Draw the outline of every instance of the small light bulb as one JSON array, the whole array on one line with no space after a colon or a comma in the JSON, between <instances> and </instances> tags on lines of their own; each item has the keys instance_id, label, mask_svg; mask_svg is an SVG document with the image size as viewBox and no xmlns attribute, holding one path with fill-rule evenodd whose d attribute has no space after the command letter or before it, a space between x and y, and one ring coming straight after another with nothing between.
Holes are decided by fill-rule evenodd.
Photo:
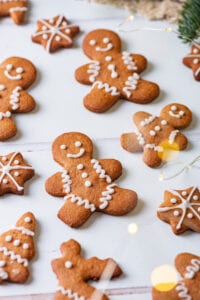
<instances>
[{"instance_id":1,"label":"small light bulb","mask_svg":"<svg viewBox=\"0 0 200 300\"><path fill-rule=\"evenodd\" d=\"M166 32L173 32L173 29L171 27L167 27L169 28L166 28Z\"/></svg>"},{"instance_id":2,"label":"small light bulb","mask_svg":"<svg viewBox=\"0 0 200 300\"><path fill-rule=\"evenodd\" d=\"M133 15L129 15L126 19L127 21L131 21L135 18L134 17Z\"/></svg>"},{"instance_id":3,"label":"small light bulb","mask_svg":"<svg viewBox=\"0 0 200 300\"><path fill-rule=\"evenodd\" d=\"M136 234L138 230L138 225L136 223L132 223L128 225L128 232L132 235Z\"/></svg>"},{"instance_id":4,"label":"small light bulb","mask_svg":"<svg viewBox=\"0 0 200 300\"><path fill-rule=\"evenodd\" d=\"M159 177L159 181L163 181L164 177L163 174L160 174Z\"/></svg>"}]
</instances>

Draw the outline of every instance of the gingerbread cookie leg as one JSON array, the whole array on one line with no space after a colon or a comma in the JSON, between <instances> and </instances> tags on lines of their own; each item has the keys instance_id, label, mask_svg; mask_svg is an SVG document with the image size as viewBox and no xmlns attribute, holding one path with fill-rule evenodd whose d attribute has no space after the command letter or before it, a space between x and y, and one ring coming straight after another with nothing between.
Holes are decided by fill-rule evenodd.
<instances>
[{"instance_id":1,"label":"gingerbread cookie leg","mask_svg":"<svg viewBox=\"0 0 200 300\"><path fill-rule=\"evenodd\" d=\"M4 113L0 112L0 141L3 141L16 135L17 129L17 128L11 116L10 112L6 112Z\"/></svg>"},{"instance_id":2,"label":"gingerbread cookie leg","mask_svg":"<svg viewBox=\"0 0 200 300\"><path fill-rule=\"evenodd\" d=\"M99 113L104 112L113 106L120 98L120 93L118 92L116 87L108 85L107 83L104 83L100 81L96 81L95 83L94 81L93 87L89 94L85 96L84 101L84 106L91 111Z\"/></svg>"},{"instance_id":3,"label":"gingerbread cookie leg","mask_svg":"<svg viewBox=\"0 0 200 300\"><path fill-rule=\"evenodd\" d=\"M15 8L11 8L10 11L10 16L16 25L19 25L23 23L24 21L27 9L27 7L13 7Z\"/></svg>"},{"instance_id":4,"label":"gingerbread cookie leg","mask_svg":"<svg viewBox=\"0 0 200 300\"><path fill-rule=\"evenodd\" d=\"M154 145L155 144L146 144L143 153L143 161L150 167L155 168L153 167L157 167L161 164L162 160L158 153L161 152L162 154L162 147Z\"/></svg>"}]
</instances>

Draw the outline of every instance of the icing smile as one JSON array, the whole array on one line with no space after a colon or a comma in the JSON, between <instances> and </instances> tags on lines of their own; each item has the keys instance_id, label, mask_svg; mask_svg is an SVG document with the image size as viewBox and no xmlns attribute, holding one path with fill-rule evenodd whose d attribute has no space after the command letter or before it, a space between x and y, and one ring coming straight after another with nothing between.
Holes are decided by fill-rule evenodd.
<instances>
[{"instance_id":1,"label":"icing smile","mask_svg":"<svg viewBox=\"0 0 200 300\"><path fill-rule=\"evenodd\" d=\"M85 152L85 149L83 148L81 148L79 152L75 154L69 153L67 155L68 158L78 158L82 156Z\"/></svg>"},{"instance_id":2,"label":"icing smile","mask_svg":"<svg viewBox=\"0 0 200 300\"><path fill-rule=\"evenodd\" d=\"M14 76L9 73L12 69L14 69L13 65L12 64L8 64L7 66L6 64L6 70L5 68L4 74L8 79L13 80L21 80L22 78L21 72L22 74L24 71L24 69L20 67L19 66L16 70L16 74L17 72L18 74Z\"/></svg>"},{"instance_id":3,"label":"icing smile","mask_svg":"<svg viewBox=\"0 0 200 300\"><path fill-rule=\"evenodd\" d=\"M113 48L113 44L111 43L110 43L105 47L98 47L100 46L96 47L96 51L102 52L106 52L112 49Z\"/></svg>"}]
</instances>

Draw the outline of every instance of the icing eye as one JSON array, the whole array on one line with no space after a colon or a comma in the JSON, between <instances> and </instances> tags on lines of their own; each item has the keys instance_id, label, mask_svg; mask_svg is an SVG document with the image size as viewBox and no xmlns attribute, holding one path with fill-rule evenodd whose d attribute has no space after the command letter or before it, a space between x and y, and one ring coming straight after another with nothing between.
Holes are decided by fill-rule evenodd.
<instances>
[{"instance_id":1,"label":"icing eye","mask_svg":"<svg viewBox=\"0 0 200 300\"><path fill-rule=\"evenodd\" d=\"M167 125L167 121L166 120L162 120L161 123L163 125Z\"/></svg>"},{"instance_id":2,"label":"icing eye","mask_svg":"<svg viewBox=\"0 0 200 300\"><path fill-rule=\"evenodd\" d=\"M110 39L108 38L103 38L103 43L109 43L110 41Z\"/></svg>"},{"instance_id":3,"label":"icing eye","mask_svg":"<svg viewBox=\"0 0 200 300\"><path fill-rule=\"evenodd\" d=\"M91 46L92 46L96 45L96 41L93 39L94 40L90 40L89 43Z\"/></svg>"},{"instance_id":4,"label":"icing eye","mask_svg":"<svg viewBox=\"0 0 200 300\"><path fill-rule=\"evenodd\" d=\"M60 147L61 150L66 150L67 146L66 148L66 145L62 144Z\"/></svg>"},{"instance_id":5,"label":"icing eye","mask_svg":"<svg viewBox=\"0 0 200 300\"><path fill-rule=\"evenodd\" d=\"M67 269L71 269L73 266L73 265L71 261L67 261L65 262L65 266Z\"/></svg>"},{"instance_id":6,"label":"icing eye","mask_svg":"<svg viewBox=\"0 0 200 300\"><path fill-rule=\"evenodd\" d=\"M186 113L185 112L181 110L179 113L180 116L182 116Z\"/></svg>"},{"instance_id":7,"label":"icing eye","mask_svg":"<svg viewBox=\"0 0 200 300\"><path fill-rule=\"evenodd\" d=\"M178 110L177 109L177 108L174 104L172 107L171 105L171 110L174 111Z\"/></svg>"},{"instance_id":8,"label":"icing eye","mask_svg":"<svg viewBox=\"0 0 200 300\"><path fill-rule=\"evenodd\" d=\"M24 69L22 67L18 67L16 70L17 73L20 74L24 72Z\"/></svg>"},{"instance_id":9,"label":"icing eye","mask_svg":"<svg viewBox=\"0 0 200 300\"><path fill-rule=\"evenodd\" d=\"M6 67L7 70L9 71L13 69L13 65L11 64L7 64Z\"/></svg>"},{"instance_id":10,"label":"icing eye","mask_svg":"<svg viewBox=\"0 0 200 300\"><path fill-rule=\"evenodd\" d=\"M76 147L81 147L82 145L83 144L79 141L76 141L75 144Z\"/></svg>"},{"instance_id":11,"label":"icing eye","mask_svg":"<svg viewBox=\"0 0 200 300\"><path fill-rule=\"evenodd\" d=\"M198 195L194 195L193 198L193 200L198 201L199 199Z\"/></svg>"}]
</instances>

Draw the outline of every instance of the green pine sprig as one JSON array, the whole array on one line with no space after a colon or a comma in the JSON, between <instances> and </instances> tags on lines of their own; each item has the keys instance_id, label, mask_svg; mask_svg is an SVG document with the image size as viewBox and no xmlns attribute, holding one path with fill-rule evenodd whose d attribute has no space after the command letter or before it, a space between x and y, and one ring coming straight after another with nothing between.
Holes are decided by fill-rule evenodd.
<instances>
[{"instance_id":1,"label":"green pine sprig","mask_svg":"<svg viewBox=\"0 0 200 300\"><path fill-rule=\"evenodd\" d=\"M187 43L196 40L200 37L200 0L186 0L186 1L183 6L178 23L178 26L179 36L183 41Z\"/></svg>"}]
</instances>

